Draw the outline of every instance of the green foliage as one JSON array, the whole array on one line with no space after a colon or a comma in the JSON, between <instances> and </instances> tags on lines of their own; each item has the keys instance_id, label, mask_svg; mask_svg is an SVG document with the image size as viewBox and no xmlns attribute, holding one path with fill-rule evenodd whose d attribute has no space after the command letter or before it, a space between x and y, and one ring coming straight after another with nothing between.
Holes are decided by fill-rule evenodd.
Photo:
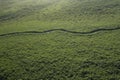
<instances>
[{"instance_id":1,"label":"green foliage","mask_svg":"<svg viewBox=\"0 0 120 80\"><path fill-rule=\"evenodd\" d=\"M21 34L5 36L0 36L0 80L119 80L120 78L120 56L119 58L120 52L120 30L116 30L112 31L98 32L91 35L87 35L71 34L66 32L58 31L42 34ZM120 27L120 0L33 0L0 0L0 34L15 32L30 31L41 31L51 29L61 29L61 28L73 31L82 31L80 32L89 31L95 29L101 28Z\"/></svg>"},{"instance_id":2,"label":"green foliage","mask_svg":"<svg viewBox=\"0 0 120 80\"><path fill-rule=\"evenodd\" d=\"M60 28L61 28L78 31L85 31L97 28L106 27L112 27L119 26L120 24L120 1L118 0L110 0L112 1L106 0L107 1L101 0L60 0L61 1L55 0L50 1L48 0L41 0L35 1L31 0L19 1L16 0L6 1L1 0L2 5L5 5L0 7L1 9L0 14L1 12L0 21L0 25L3 27L0 27L0 33L12 32L19 31L37 30L42 31L47 29ZM7 8L7 9L3 7L6 6ZM9 3L10 5L8 5ZM10 3L11 1L11 4Z\"/></svg>"},{"instance_id":3,"label":"green foliage","mask_svg":"<svg viewBox=\"0 0 120 80\"><path fill-rule=\"evenodd\" d=\"M18 35L11 36L1 37L0 42L0 68L1 72L0 75L5 78L9 80L14 80L18 79L27 80L41 80L39 79L48 80L54 80L58 79L63 80L87 80L91 79L96 80L99 78L99 80L105 80L103 79L109 80L112 78L116 79L114 80L119 80L120 76L120 71L119 66L120 60L119 56L120 50L120 45L117 44L120 44L119 39L120 41L119 34L119 30L117 31L107 32L96 34L89 36L72 35L72 34L60 32L55 32L47 34L33 35L22 35L16 36Z\"/></svg>"}]
</instances>

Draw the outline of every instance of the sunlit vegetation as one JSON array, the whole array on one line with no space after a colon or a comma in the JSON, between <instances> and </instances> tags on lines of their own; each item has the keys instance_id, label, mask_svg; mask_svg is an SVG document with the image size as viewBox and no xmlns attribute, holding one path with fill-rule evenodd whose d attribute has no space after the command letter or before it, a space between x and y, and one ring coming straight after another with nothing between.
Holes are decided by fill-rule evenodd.
<instances>
[{"instance_id":1,"label":"sunlit vegetation","mask_svg":"<svg viewBox=\"0 0 120 80\"><path fill-rule=\"evenodd\" d=\"M16 34L12 35L0 36L0 80L119 80L120 78L120 29L105 31L101 31L90 34L85 35L79 34L74 34L59 30L51 32L39 34L34 34L30 33L24 34ZM112 28L120 27L120 0L0 0L0 35L12 33L16 32L35 31L41 31L57 29L64 29L69 31L80 32L87 32L103 28L107 29Z\"/></svg>"}]
</instances>

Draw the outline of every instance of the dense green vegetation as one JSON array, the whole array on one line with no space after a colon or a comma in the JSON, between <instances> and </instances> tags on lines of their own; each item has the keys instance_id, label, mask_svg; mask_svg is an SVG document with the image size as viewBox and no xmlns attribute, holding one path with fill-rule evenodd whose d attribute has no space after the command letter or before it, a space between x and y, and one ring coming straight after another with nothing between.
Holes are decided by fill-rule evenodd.
<instances>
[{"instance_id":1,"label":"dense green vegetation","mask_svg":"<svg viewBox=\"0 0 120 80\"><path fill-rule=\"evenodd\" d=\"M101 31L91 34L84 35L80 34L74 34L66 32L60 30L47 33L39 34L16 34L12 35L0 36L0 80L120 80L120 30L115 30L107 31ZM40 31L56 29L64 29L72 31L83 32L88 32L95 29L106 28L106 29L120 27L120 0L0 0L0 35L10 33L28 31Z\"/></svg>"}]
</instances>

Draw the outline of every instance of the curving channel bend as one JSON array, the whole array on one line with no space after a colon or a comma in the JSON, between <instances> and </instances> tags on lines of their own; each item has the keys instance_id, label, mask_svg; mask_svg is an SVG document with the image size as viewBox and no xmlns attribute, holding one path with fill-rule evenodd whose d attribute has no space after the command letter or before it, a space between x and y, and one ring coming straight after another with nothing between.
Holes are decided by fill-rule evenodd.
<instances>
[{"instance_id":1,"label":"curving channel bend","mask_svg":"<svg viewBox=\"0 0 120 80\"><path fill-rule=\"evenodd\" d=\"M19 32L15 32L3 34L0 34L0 36L6 36L11 35L24 34L43 34L57 31L60 31L69 33L76 34L86 35L96 33L96 32L107 31L119 30L120 28L120 27L117 27L113 28L102 28L96 29L86 32L80 32L72 31L64 29L53 29L42 31L29 31Z\"/></svg>"}]
</instances>

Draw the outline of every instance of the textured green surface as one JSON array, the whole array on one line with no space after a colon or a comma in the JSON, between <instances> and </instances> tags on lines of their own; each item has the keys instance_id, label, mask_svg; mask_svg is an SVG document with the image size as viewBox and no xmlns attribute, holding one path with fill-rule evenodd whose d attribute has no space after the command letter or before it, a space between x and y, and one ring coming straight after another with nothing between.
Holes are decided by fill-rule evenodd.
<instances>
[{"instance_id":1,"label":"textured green surface","mask_svg":"<svg viewBox=\"0 0 120 80\"><path fill-rule=\"evenodd\" d=\"M58 30L53 32L42 34L19 34L4 36L0 36L0 80L120 80L120 30L108 31L100 31L89 35L73 34ZM10 33L28 31L42 31L52 29L63 29L80 32L84 32L90 31L95 29L106 28L111 28L120 27L120 0L33 0L0 0L0 35Z\"/></svg>"}]
</instances>

